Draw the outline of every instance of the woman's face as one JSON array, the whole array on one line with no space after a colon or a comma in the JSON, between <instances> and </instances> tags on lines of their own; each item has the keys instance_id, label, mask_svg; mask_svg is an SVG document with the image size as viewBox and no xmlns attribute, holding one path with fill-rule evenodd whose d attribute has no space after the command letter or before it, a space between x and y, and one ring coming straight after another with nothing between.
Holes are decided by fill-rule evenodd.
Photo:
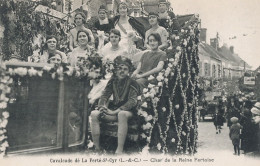
<instances>
[{"instance_id":1,"label":"woman's face","mask_svg":"<svg viewBox=\"0 0 260 166\"><path fill-rule=\"evenodd\" d=\"M111 33L110 36L110 41L112 45L118 45L119 41L120 41L120 37L117 35L113 33Z\"/></svg>"},{"instance_id":2,"label":"woman's face","mask_svg":"<svg viewBox=\"0 0 260 166\"><path fill-rule=\"evenodd\" d=\"M157 24L158 23L158 19L157 16L153 15L150 15L149 18L149 24L152 26Z\"/></svg>"},{"instance_id":3,"label":"woman's face","mask_svg":"<svg viewBox=\"0 0 260 166\"><path fill-rule=\"evenodd\" d=\"M58 65L61 64L61 56L59 54L55 54L55 56L51 57L50 60L50 64Z\"/></svg>"},{"instance_id":4,"label":"woman's face","mask_svg":"<svg viewBox=\"0 0 260 166\"><path fill-rule=\"evenodd\" d=\"M100 77L101 73L101 69L99 68L91 68L88 75L89 78L96 79Z\"/></svg>"},{"instance_id":5,"label":"woman's face","mask_svg":"<svg viewBox=\"0 0 260 166\"><path fill-rule=\"evenodd\" d=\"M86 33L84 32L80 32L78 35L78 43L80 46L84 46L88 44L88 37Z\"/></svg>"},{"instance_id":6,"label":"woman's face","mask_svg":"<svg viewBox=\"0 0 260 166\"><path fill-rule=\"evenodd\" d=\"M119 14L123 16L126 15L127 15L127 6L125 4L121 4L119 7Z\"/></svg>"},{"instance_id":7,"label":"woman's face","mask_svg":"<svg viewBox=\"0 0 260 166\"><path fill-rule=\"evenodd\" d=\"M55 38L50 38L52 39L48 39L47 42L47 46L48 50L52 50L51 51L57 50L56 49L57 42Z\"/></svg>"},{"instance_id":8,"label":"woman's face","mask_svg":"<svg viewBox=\"0 0 260 166\"><path fill-rule=\"evenodd\" d=\"M159 10L162 14L163 13L167 10L167 5L165 4L159 4Z\"/></svg>"},{"instance_id":9,"label":"woman's face","mask_svg":"<svg viewBox=\"0 0 260 166\"><path fill-rule=\"evenodd\" d=\"M98 12L98 15L101 20L104 20L106 17L106 12L103 10L102 10Z\"/></svg>"},{"instance_id":10,"label":"woman's face","mask_svg":"<svg viewBox=\"0 0 260 166\"><path fill-rule=\"evenodd\" d=\"M77 14L75 17L75 22L77 26L79 26L83 24L83 19L84 19L81 14Z\"/></svg>"},{"instance_id":11,"label":"woman's face","mask_svg":"<svg viewBox=\"0 0 260 166\"><path fill-rule=\"evenodd\" d=\"M155 38L154 36L150 36L148 39L148 43L152 50L154 50L158 49L159 43Z\"/></svg>"}]
</instances>

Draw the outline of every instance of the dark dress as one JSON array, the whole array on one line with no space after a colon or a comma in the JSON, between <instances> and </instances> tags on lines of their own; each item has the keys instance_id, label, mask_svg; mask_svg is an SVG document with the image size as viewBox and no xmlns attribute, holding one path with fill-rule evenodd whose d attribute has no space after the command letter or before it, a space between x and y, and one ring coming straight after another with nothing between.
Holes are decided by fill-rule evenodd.
<instances>
[{"instance_id":1,"label":"dark dress","mask_svg":"<svg viewBox=\"0 0 260 166\"><path fill-rule=\"evenodd\" d=\"M99 20L96 20L95 24L94 22L94 26L97 30L101 31L104 31L105 33L109 33L112 28L113 30L114 26L113 21L110 19L108 19L108 24L103 24L101 25Z\"/></svg>"},{"instance_id":2,"label":"dark dress","mask_svg":"<svg viewBox=\"0 0 260 166\"><path fill-rule=\"evenodd\" d=\"M244 150L245 153L251 152L257 150L257 128L258 126L251 121L251 113L249 111L246 113L244 113L244 117L243 115L241 119L241 124L243 127L241 133L241 149Z\"/></svg>"},{"instance_id":3,"label":"dark dress","mask_svg":"<svg viewBox=\"0 0 260 166\"><path fill-rule=\"evenodd\" d=\"M180 25L178 21L178 20L173 12L169 11L168 10L168 15L172 21L173 23L171 27L171 29L169 29L169 20L164 18L159 19L159 25L165 28L166 29L171 31L172 33L177 34L180 29Z\"/></svg>"}]
</instances>

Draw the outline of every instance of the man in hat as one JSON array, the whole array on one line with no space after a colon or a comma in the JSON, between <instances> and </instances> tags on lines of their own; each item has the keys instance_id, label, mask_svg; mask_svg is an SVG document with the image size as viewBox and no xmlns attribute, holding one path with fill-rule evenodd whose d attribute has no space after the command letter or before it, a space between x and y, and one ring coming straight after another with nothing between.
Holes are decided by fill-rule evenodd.
<instances>
[{"instance_id":1,"label":"man in hat","mask_svg":"<svg viewBox=\"0 0 260 166\"><path fill-rule=\"evenodd\" d=\"M172 24L172 30L170 31L174 31L172 32L177 33L179 31L180 27L179 23L175 15L172 11L169 11L169 9L170 3L166 0L159 0L158 6L159 10L158 14L159 16L159 25L167 29L169 27L169 23L172 22L173 26Z\"/></svg>"},{"instance_id":2,"label":"man in hat","mask_svg":"<svg viewBox=\"0 0 260 166\"><path fill-rule=\"evenodd\" d=\"M112 20L108 18L107 13L106 7L103 5L101 5L98 11L98 19L94 24L95 28L100 31L104 31L105 33L109 33L112 28L113 30L114 26Z\"/></svg>"},{"instance_id":3,"label":"man in hat","mask_svg":"<svg viewBox=\"0 0 260 166\"><path fill-rule=\"evenodd\" d=\"M150 49L148 45L148 36L153 33L158 33L160 35L162 44L159 46L159 50L160 48L161 50L165 49L169 46L168 39L169 35L167 31L164 27L160 26L159 25L158 19L159 15L158 14L154 12L150 12L148 17L149 19L149 23L151 26L151 28L150 29L146 31L145 36L145 47L149 49Z\"/></svg>"},{"instance_id":4,"label":"man in hat","mask_svg":"<svg viewBox=\"0 0 260 166\"><path fill-rule=\"evenodd\" d=\"M135 109L137 105L137 98L140 92L139 87L136 81L135 81L129 77L129 72L131 71L132 65L131 60L127 58L119 56L114 61L116 69L115 74L109 81L102 95L98 104L98 109L91 112L91 128L93 141L95 146L96 150L100 151L99 137L100 139L100 124L103 120L108 121L118 121L118 145L115 154L122 154L124 145L128 130L128 120L133 117L134 114L136 114ZM109 103L109 99L113 94L113 101Z\"/></svg>"}]
</instances>

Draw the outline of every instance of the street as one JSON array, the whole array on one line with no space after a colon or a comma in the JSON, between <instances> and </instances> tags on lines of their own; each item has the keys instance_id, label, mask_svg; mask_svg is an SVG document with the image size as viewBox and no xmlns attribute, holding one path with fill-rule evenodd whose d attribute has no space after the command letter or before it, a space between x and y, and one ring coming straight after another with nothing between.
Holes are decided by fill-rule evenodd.
<instances>
[{"instance_id":1,"label":"street","mask_svg":"<svg viewBox=\"0 0 260 166\"><path fill-rule=\"evenodd\" d=\"M199 125L198 152L197 154L195 154L196 157L205 158L212 158L215 160L214 165L226 164L228 163L233 164L250 163L250 165L255 165L257 161L259 165L259 158L255 159L256 158L251 158L242 154L242 150L240 156L233 155L234 152L232 143L230 139L229 138L229 127L228 129L226 122L223 127L220 134L216 134L215 126L211 120L207 119L207 120L203 122L199 122L198 127Z\"/></svg>"}]
</instances>

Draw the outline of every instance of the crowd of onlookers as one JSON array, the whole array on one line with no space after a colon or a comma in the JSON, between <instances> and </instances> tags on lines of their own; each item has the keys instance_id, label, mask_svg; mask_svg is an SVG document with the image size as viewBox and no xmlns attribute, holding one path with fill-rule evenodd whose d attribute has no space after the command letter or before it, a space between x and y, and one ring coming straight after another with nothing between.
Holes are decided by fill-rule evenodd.
<instances>
[{"instance_id":1,"label":"crowd of onlookers","mask_svg":"<svg viewBox=\"0 0 260 166\"><path fill-rule=\"evenodd\" d=\"M226 98L221 96L218 100L213 118L213 122L215 126L216 130L216 134L220 133L225 121L229 129L229 136L234 146L234 154L239 155L242 149L244 154L249 154L253 153L255 154L259 154L260 148L260 102L258 102L252 97L255 96L251 93L246 95L240 92L239 94L230 96ZM204 106L207 105L205 100L204 102Z\"/></svg>"}]
</instances>

